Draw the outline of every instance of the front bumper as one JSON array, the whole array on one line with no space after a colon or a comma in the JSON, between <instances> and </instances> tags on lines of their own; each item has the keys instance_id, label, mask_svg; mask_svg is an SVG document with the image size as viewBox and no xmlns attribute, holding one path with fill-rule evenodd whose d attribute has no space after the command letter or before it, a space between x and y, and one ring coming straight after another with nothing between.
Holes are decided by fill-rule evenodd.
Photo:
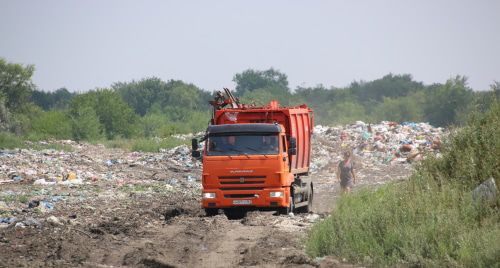
<instances>
[{"instance_id":1,"label":"front bumper","mask_svg":"<svg viewBox=\"0 0 500 268\"><path fill-rule=\"evenodd\" d=\"M289 187L275 187L271 188L266 188L259 190L232 190L210 189L204 189L202 193L215 193L216 197L214 198L202 198L201 204L203 208L220 208L245 207L258 207L262 208L283 207L288 207L289 203L290 189ZM270 192L278 192L283 191L283 197L270 197Z\"/></svg>"}]
</instances>

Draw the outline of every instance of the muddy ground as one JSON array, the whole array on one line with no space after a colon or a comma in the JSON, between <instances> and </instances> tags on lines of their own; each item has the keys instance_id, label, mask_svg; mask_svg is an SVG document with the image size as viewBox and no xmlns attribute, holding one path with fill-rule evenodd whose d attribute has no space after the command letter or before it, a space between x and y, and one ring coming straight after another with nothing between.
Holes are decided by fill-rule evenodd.
<instances>
[{"instance_id":1,"label":"muddy ground","mask_svg":"<svg viewBox=\"0 0 500 268\"><path fill-rule=\"evenodd\" d=\"M120 178L97 178L80 185L33 185L32 181L0 184L4 199L3 217L15 217L17 222L2 225L0 229L0 267L238 267L317 267L348 266L335 258L311 259L305 254L304 243L308 230L314 222L327 216L339 195L339 183L333 181L332 169L339 157L337 144L326 140L314 140L316 148L321 147L329 155L328 164L314 171L315 195L313 213L278 216L269 211L251 211L244 219L229 220L224 214L206 218L200 206L200 166L169 161L170 154L158 158L154 165L147 160L163 154L148 154L144 161L117 161L105 164L105 159L123 159L130 154L117 149L108 149L95 145L72 145L76 149L69 158L60 161L74 161L83 154L87 162L76 161L80 169L87 168L104 173L111 169ZM404 179L411 171L411 166L406 164L385 165L359 157L357 170L359 181L355 188L372 187L389 181ZM8 158L0 158L4 165L15 165L24 154ZM52 200L54 208L44 209L31 201ZM314 161L326 161L315 156ZM6 193L10 193L10 199L6 201Z\"/></svg>"}]
</instances>

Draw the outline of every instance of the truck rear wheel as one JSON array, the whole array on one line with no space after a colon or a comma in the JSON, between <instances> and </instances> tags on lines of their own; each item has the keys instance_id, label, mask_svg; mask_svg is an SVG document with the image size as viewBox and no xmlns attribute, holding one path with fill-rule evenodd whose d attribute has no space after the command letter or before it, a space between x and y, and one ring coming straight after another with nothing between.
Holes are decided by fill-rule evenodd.
<instances>
[{"instance_id":1,"label":"truck rear wheel","mask_svg":"<svg viewBox=\"0 0 500 268\"><path fill-rule=\"evenodd\" d=\"M314 194L312 184L309 184L307 187L307 204L300 207L296 208L296 211L299 213L307 213L311 211L312 211L313 200Z\"/></svg>"},{"instance_id":2,"label":"truck rear wheel","mask_svg":"<svg viewBox=\"0 0 500 268\"><path fill-rule=\"evenodd\" d=\"M312 211L313 201L314 193L313 189L312 184L310 184L308 192L308 202L307 206L304 207L304 212L306 212L307 213Z\"/></svg>"}]
</instances>

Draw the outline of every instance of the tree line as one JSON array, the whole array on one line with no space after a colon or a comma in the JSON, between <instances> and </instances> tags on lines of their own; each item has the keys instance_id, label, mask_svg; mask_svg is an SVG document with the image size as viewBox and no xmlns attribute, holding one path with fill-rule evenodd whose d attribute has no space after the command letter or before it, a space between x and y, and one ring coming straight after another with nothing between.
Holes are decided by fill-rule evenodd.
<instances>
[{"instance_id":1,"label":"tree line","mask_svg":"<svg viewBox=\"0 0 500 268\"><path fill-rule=\"evenodd\" d=\"M0 58L0 132L10 132L33 140L49 138L87 140L144 137L166 137L174 134L200 131L206 128L209 120L211 108L207 102L213 98L213 93L202 89L193 84L178 80L164 81L156 77L145 78L138 81L117 82L106 88L100 88L78 93L62 88L49 92L38 90L31 78L35 70L34 66L12 63ZM250 69L234 75L233 80L236 84L235 95L245 104L264 105L274 99L287 106L305 103L314 109L316 122L329 125L351 123L357 120L368 122L378 122L382 120L397 121L425 121L437 126L447 126L464 122L470 111L487 110L500 96L500 82L494 82L489 91L475 92L468 86L466 76L457 76L445 82L428 85L415 81L410 74L397 75L391 74L372 81L354 81L349 86L341 88L322 86L290 88L286 74L272 68L264 71Z\"/></svg>"}]
</instances>

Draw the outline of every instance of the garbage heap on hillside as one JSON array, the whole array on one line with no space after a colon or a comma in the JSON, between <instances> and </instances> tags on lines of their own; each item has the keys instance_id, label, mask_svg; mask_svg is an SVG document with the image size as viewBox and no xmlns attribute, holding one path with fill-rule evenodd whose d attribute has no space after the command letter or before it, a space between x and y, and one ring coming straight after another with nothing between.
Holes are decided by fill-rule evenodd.
<instances>
[{"instance_id":1,"label":"garbage heap on hillside","mask_svg":"<svg viewBox=\"0 0 500 268\"><path fill-rule=\"evenodd\" d=\"M428 154L432 154L439 155L442 138L448 134L443 128L438 127L434 127L427 123L422 123L406 122L400 123L384 121L378 124L368 124L359 120L354 124L330 127L319 125L315 126L314 131L314 136L322 143L329 143L329 147L335 150L333 157L330 151L330 159L339 158L343 151L351 151L356 156L366 159L370 159L376 162L384 164L410 163L421 160ZM321 147L316 153L319 155L323 155Z\"/></svg>"}]
</instances>

